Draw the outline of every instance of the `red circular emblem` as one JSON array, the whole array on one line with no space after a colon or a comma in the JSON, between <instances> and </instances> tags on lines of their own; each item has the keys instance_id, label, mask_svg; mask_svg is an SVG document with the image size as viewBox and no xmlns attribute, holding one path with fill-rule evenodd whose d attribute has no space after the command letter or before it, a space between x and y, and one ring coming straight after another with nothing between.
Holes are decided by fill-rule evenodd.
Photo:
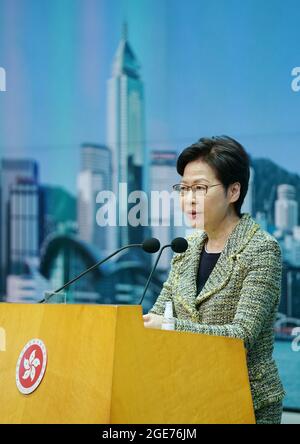
<instances>
[{"instance_id":1,"label":"red circular emblem","mask_svg":"<svg viewBox=\"0 0 300 444\"><path fill-rule=\"evenodd\" d=\"M21 353L20 353L16 368L16 383L18 388L21 393L26 394L30 394L38 387L41 382L44 375L46 369L47 359L47 355L46 348L42 340L36 339L32 339L25 345Z\"/></svg>"}]
</instances>

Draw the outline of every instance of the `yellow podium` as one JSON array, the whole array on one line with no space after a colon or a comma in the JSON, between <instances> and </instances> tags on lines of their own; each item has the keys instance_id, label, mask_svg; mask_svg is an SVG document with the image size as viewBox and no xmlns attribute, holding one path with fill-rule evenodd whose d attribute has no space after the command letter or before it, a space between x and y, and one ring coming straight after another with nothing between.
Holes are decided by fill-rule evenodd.
<instances>
[{"instance_id":1,"label":"yellow podium","mask_svg":"<svg viewBox=\"0 0 300 444\"><path fill-rule=\"evenodd\" d=\"M4 304L0 304L0 329L5 332L6 350L0 352L0 423L55 423L156 424L243 423L255 423L252 401L247 370L245 349L241 340L182 332L144 329L141 306L34 304ZM23 347L34 338L43 341L47 354L47 364L43 378L36 390L29 394L20 393L16 383L17 366ZM30 359L38 368L39 362L33 354ZM27 359L25 369L30 366Z\"/></svg>"}]
</instances>

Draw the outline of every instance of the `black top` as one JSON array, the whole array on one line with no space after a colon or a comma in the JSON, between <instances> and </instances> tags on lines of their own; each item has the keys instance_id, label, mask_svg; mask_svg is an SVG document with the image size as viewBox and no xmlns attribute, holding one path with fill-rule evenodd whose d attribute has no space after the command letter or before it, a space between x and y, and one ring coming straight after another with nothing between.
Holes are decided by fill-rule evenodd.
<instances>
[{"instance_id":1,"label":"black top","mask_svg":"<svg viewBox=\"0 0 300 444\"><path fill-rule=\"evenodd\" d=\"M221 253L210 253L206 252L205 247L204 245L200 256L199 267L197 277L197 295L198 295L204 286L217 261Z\"/></svg>"}]
</instances>

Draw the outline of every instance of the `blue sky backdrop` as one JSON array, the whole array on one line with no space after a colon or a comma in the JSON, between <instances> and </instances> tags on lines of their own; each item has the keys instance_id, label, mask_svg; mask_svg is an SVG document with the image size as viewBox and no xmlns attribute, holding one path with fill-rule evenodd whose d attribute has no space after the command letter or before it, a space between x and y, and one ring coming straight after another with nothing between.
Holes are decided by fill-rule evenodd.
<instances>
[{"instance_id":1,"label":"blue sky backdrop","mask_svg":"<svg viewBox=\"0 0 300 444\"><path fill-rule=\"evenodd\" d=\"M298 0L212 0L208 2L201 0L0 0L0 66L5 67L7 78L7 92L0 94L0 157L31 157L40 162L41 182L62 185L75 194L77 173L79 168L79 147L82 142L106 143L106 83L111 73L112 62L121 36L123 20L128 22L130 43L141 64L141 73L145 85L146 145L149 150L162 148L180 150L204 135L227 134L237 138L254 157L268 157L292 172L300 173L300 94L291 90L291 68L300 65L300 9Z\"/></svg>"}]
</instances>

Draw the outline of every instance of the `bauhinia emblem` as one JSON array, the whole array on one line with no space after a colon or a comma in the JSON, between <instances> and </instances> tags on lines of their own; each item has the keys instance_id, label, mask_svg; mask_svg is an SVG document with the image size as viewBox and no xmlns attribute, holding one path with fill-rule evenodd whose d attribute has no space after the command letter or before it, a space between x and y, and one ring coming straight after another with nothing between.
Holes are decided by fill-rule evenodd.
<instances>
[{"instance_id":1,"label":"bauhinia emblem","mask_svg":"<svg viewBox=\"0 0 300 444\"><path fill-rule=\"evenodd\" d=\"M47 361L47 354L45 344L39 339L32 339L25 345L22 351L19 356L16 368L16 384L20 392L24 394L29 394L33 392L40 384L42 380L45 373Z\"/></svg>"}]
</instances>

